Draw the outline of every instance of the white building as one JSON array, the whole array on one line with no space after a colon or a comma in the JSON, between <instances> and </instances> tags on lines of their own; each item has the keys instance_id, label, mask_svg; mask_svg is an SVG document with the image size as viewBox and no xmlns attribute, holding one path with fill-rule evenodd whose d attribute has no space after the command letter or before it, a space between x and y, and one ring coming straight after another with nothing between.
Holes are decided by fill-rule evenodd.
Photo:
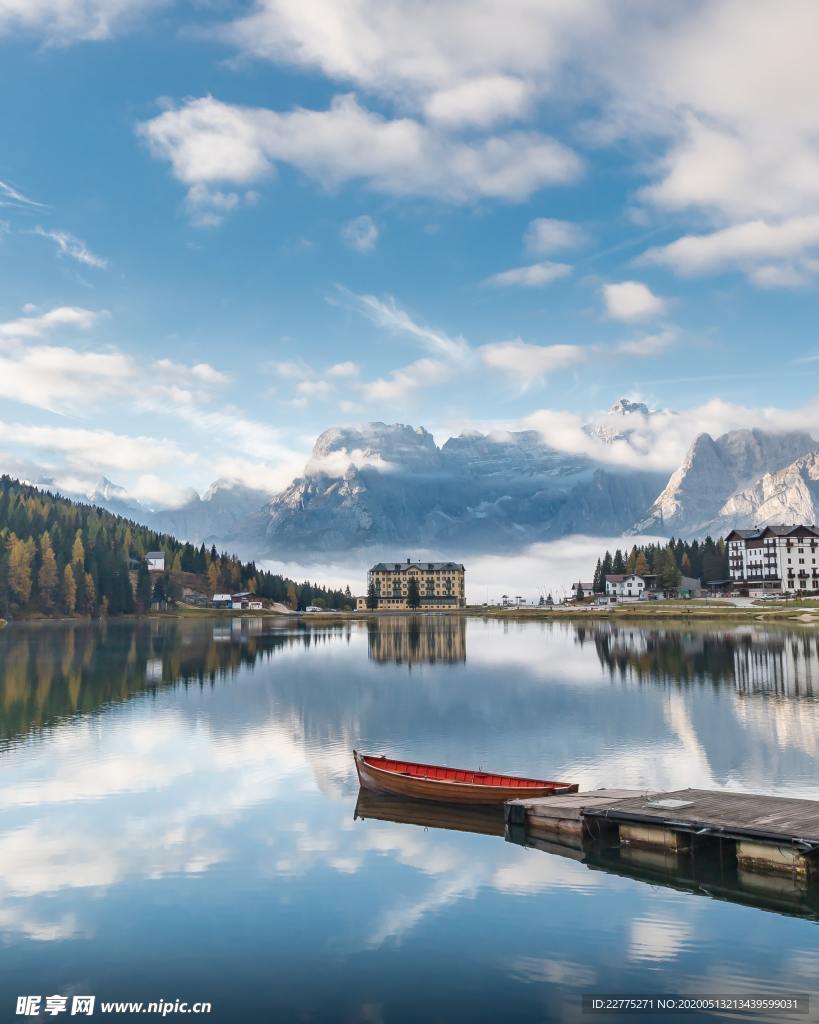
<instances>
[{"instance_id":1,"label":"white building","mask_svg":"<svg viewBox=\"0 0 819 1024\"><path fill-rule=\"evenodd\" d=\"M149 571L164 572L165 568L165 557L163 552L159 551L151 551L146 553L145 560Z\"/></svg>"},{"instance_id":2,"label":"white building","mask_svg":"<svg viewBox=\"0 0 819 1024\"><path fill-rule=\"evenodd\" d=\"M646 588L646 582L644 578L635 574L607 574L606 579L606 595L622 598L635 598L639 600Z\"/></svg>"},{"instance_id":3,"label":"white building","mask_svg":"<svg viewBox=\"0 0 819 1024\"><path fill-rule=\"evenodd\" d=\"M766 591L787 592L819 590L819 530L815 526L799 525L779 525L731 531L726 538L730 578L733 586L751 591Z\"/></svg>"}]
</instances>

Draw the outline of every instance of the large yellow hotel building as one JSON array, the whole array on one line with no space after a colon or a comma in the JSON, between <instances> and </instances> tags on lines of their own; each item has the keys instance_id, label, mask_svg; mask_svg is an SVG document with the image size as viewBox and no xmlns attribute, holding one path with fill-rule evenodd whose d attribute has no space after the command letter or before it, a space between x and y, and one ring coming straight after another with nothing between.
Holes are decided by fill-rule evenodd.
<instances>
[{"instance_id":1,"label":"large yellow hotel building","mask_svg":"<svg viewBox=\"0 0 819 1024\"><path fill-rule=\"evenodd\" d=\"M465 568L462 564L451 562L428 562L407 560L403 562L389 563L383 562L375 564L368 572L368 591L372 584L378 597L378 607L388 609L406 609L409 583L412 578L417 579L421 608L452 608L465 607ZM366 597L357 599L357 607L366 609Z\"/></svg>"}]
</instances>

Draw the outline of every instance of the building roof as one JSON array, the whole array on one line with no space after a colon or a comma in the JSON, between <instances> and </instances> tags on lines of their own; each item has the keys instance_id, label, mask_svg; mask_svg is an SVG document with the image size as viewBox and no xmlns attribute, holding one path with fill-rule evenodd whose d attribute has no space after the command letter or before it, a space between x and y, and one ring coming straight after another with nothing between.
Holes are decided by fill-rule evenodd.
<instances>
[{"instance_id":1,"label":"building roof","mask_svg":"<svg viewBox=\"0 0 819 1024\"><path fill-rule=\"evenodd\" d=\"M815 525L797 524L772 524L751 529L734 529L728 533L725 540L738 539L750 540L755 539L761 539L766 536L783 537L790 536L800 531L819 538L819 530Z\"/></svg>"},{"instance_id":2,"label":"building roof","mask_svg":"<svg viewBox=\"0 0 819 1024\"><path fill-rule=\"evenodd\" d=\"M449 570L466 571L463 564L452 562L406 562L383 562L374 564L369 572L382 571L403 571L413 568L427 570Z\"/></svg>"},{"instance_id":3,"label":"building roof","mask_svg":"<svg viewBox=\"0 0 819 1024\"><path fill-rule=\"evenodd\" d=\"M624 581L625 575L623 574L606 574L605 579L607 582L616 583Z\"/></svg>"},{"instance_id":4,"label":"building roof","mask_svg":"<svg viewBox=\"0 0 819 1024\"><path fill-rule=\"evenodd\" d=\"M147 559L151 559L164 558L164 552L160 551L148 551L145 556Z\"/></svg>"},{"instance_id":5,"label":"building roof","mask_svg":"<svg viewBox=\"0 0 819 1024\"><path fill-rule=\"evenodd\" d=\"M232 595L233 598L237 598L254 597L256 596L254 592L247 591L243 592L238 592Z\"/></svg>"}]
</instances>

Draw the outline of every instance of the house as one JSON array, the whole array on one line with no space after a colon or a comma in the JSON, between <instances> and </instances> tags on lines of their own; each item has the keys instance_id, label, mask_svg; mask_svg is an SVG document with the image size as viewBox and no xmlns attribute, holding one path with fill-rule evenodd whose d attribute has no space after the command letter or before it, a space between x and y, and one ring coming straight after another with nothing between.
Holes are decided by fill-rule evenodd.
<instances>
[{"instance_id":1,"label":"house","mask_svg":"<svg viewBox=\"0 0 819 1024\"><path fill-rule=\"evenodd\" d=\"M739 529L731 531L725 539L728 551L729 573L732 585L738 589L750 592L816 592L819 588L819 529L814 525L773 525L752 529Z\"/></svg>"},{"instance_id":2,"label":"house","mask_svg":"<svg viewBox=\"0 0 819 1024\"><path fill-rule=\"evenodd\" d=\"M161 551L148 551L145 556L145 560L149 572L165 572L165 554Z\"/></svg>"},{"instance_id":3,"label":"house","mask_svg":"<svg viewBox=\"0 0 819 1024\"><path fill-rule=\"evenodd\" d=\"M417 584L421 607L442 609L465 607L465 568L461 563L447 562L412 562L408 557L405 562L375 564L368 572L368 589L374 586L379 608L407 609L409 586L412 579Z\"/></svg>"},{"instance_id":4,"label":"house","mask_svg":"<svg viewBox=\"0 0 819 1024\"><path fill-rule=\"evenodd\" d=\"M252 592L247 591L229 595L230 607L234 610L263 610L263 604L261 600Z\"/></svg>"},{"instance_id":5,"label":"house","mask_svg":"<svg viewBox=\"0 0 819 1024\"><path fill-rule=\"evenodd\" d=\"M357 611L367 610L367 596L357 596L355 599L355 606Z\"/></svg>"},{"instance_id":6,"label":"house","mask_svg":"<svg viewBox=\"0 0 819 1024\"><path fill-rule=\"evenodd\" d=\"M226 593L214 593L212 600L213 607L226 608L230 608L232 604L231 595Z\"/></svg>"},{"instance_id":7,"label":"house","mask_svg":"<svg viewBox=\"0 0 819 1024\"><path fill-rule=\"evenodd\" d=\"M594 584L590 582L577 581L571 585L572 597L573 599L577 597L578 586L580 587L584 596L591 597L594 592Z\"/></svg>"},{"instance_id":8,"label":"house","mask_svg":"<svg viewBox=\"0 0 819 1024\"><path fill-rule=\"evenodd\" d=\"M677 589L677 594L682 597L697 598L702 596L703 592L702 583L700 579L682 576Z\"/></svg>"},{"instance_id":9,"label":"house","mask_svg":"<svg viewBox=\"0 0 819 1024\"><path fill-rule=\"evenodd\" d=\"M645 578L636 574L606 574L606 595L622 598L640 599L648 587Z\"/></svg>"}]
</instances>

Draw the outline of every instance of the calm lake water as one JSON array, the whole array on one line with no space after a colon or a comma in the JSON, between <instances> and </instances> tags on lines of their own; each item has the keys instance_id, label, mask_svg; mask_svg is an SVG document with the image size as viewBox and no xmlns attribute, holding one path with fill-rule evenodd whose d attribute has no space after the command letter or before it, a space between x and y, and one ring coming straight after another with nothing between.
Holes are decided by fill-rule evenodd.
<instances>
[{"instance_id":1,"label":"calm lake water","mask_svg":"<svg viewBox=\"0 0 819 1024\"><path fill-rule=\"evenodd\" d=\"M418 617L312 627L258 619L9 628L0 632L0 1020L13 1019L19 994L95 994L98 1000L203 1000L213 1003L212 1021L405 1021L592 1020L581 1012L581 993L728 993L819 992L819 899L784 880L741 885L675 877L661 858L625 859L604 850L584 863L577 851L524 848L497 835L424 827L383 801L360 806L351 749L577 781L583 787L713 787L819 797L819 640L811 635L743 629L704 631Z\"/></svg>"}]
</instances>

